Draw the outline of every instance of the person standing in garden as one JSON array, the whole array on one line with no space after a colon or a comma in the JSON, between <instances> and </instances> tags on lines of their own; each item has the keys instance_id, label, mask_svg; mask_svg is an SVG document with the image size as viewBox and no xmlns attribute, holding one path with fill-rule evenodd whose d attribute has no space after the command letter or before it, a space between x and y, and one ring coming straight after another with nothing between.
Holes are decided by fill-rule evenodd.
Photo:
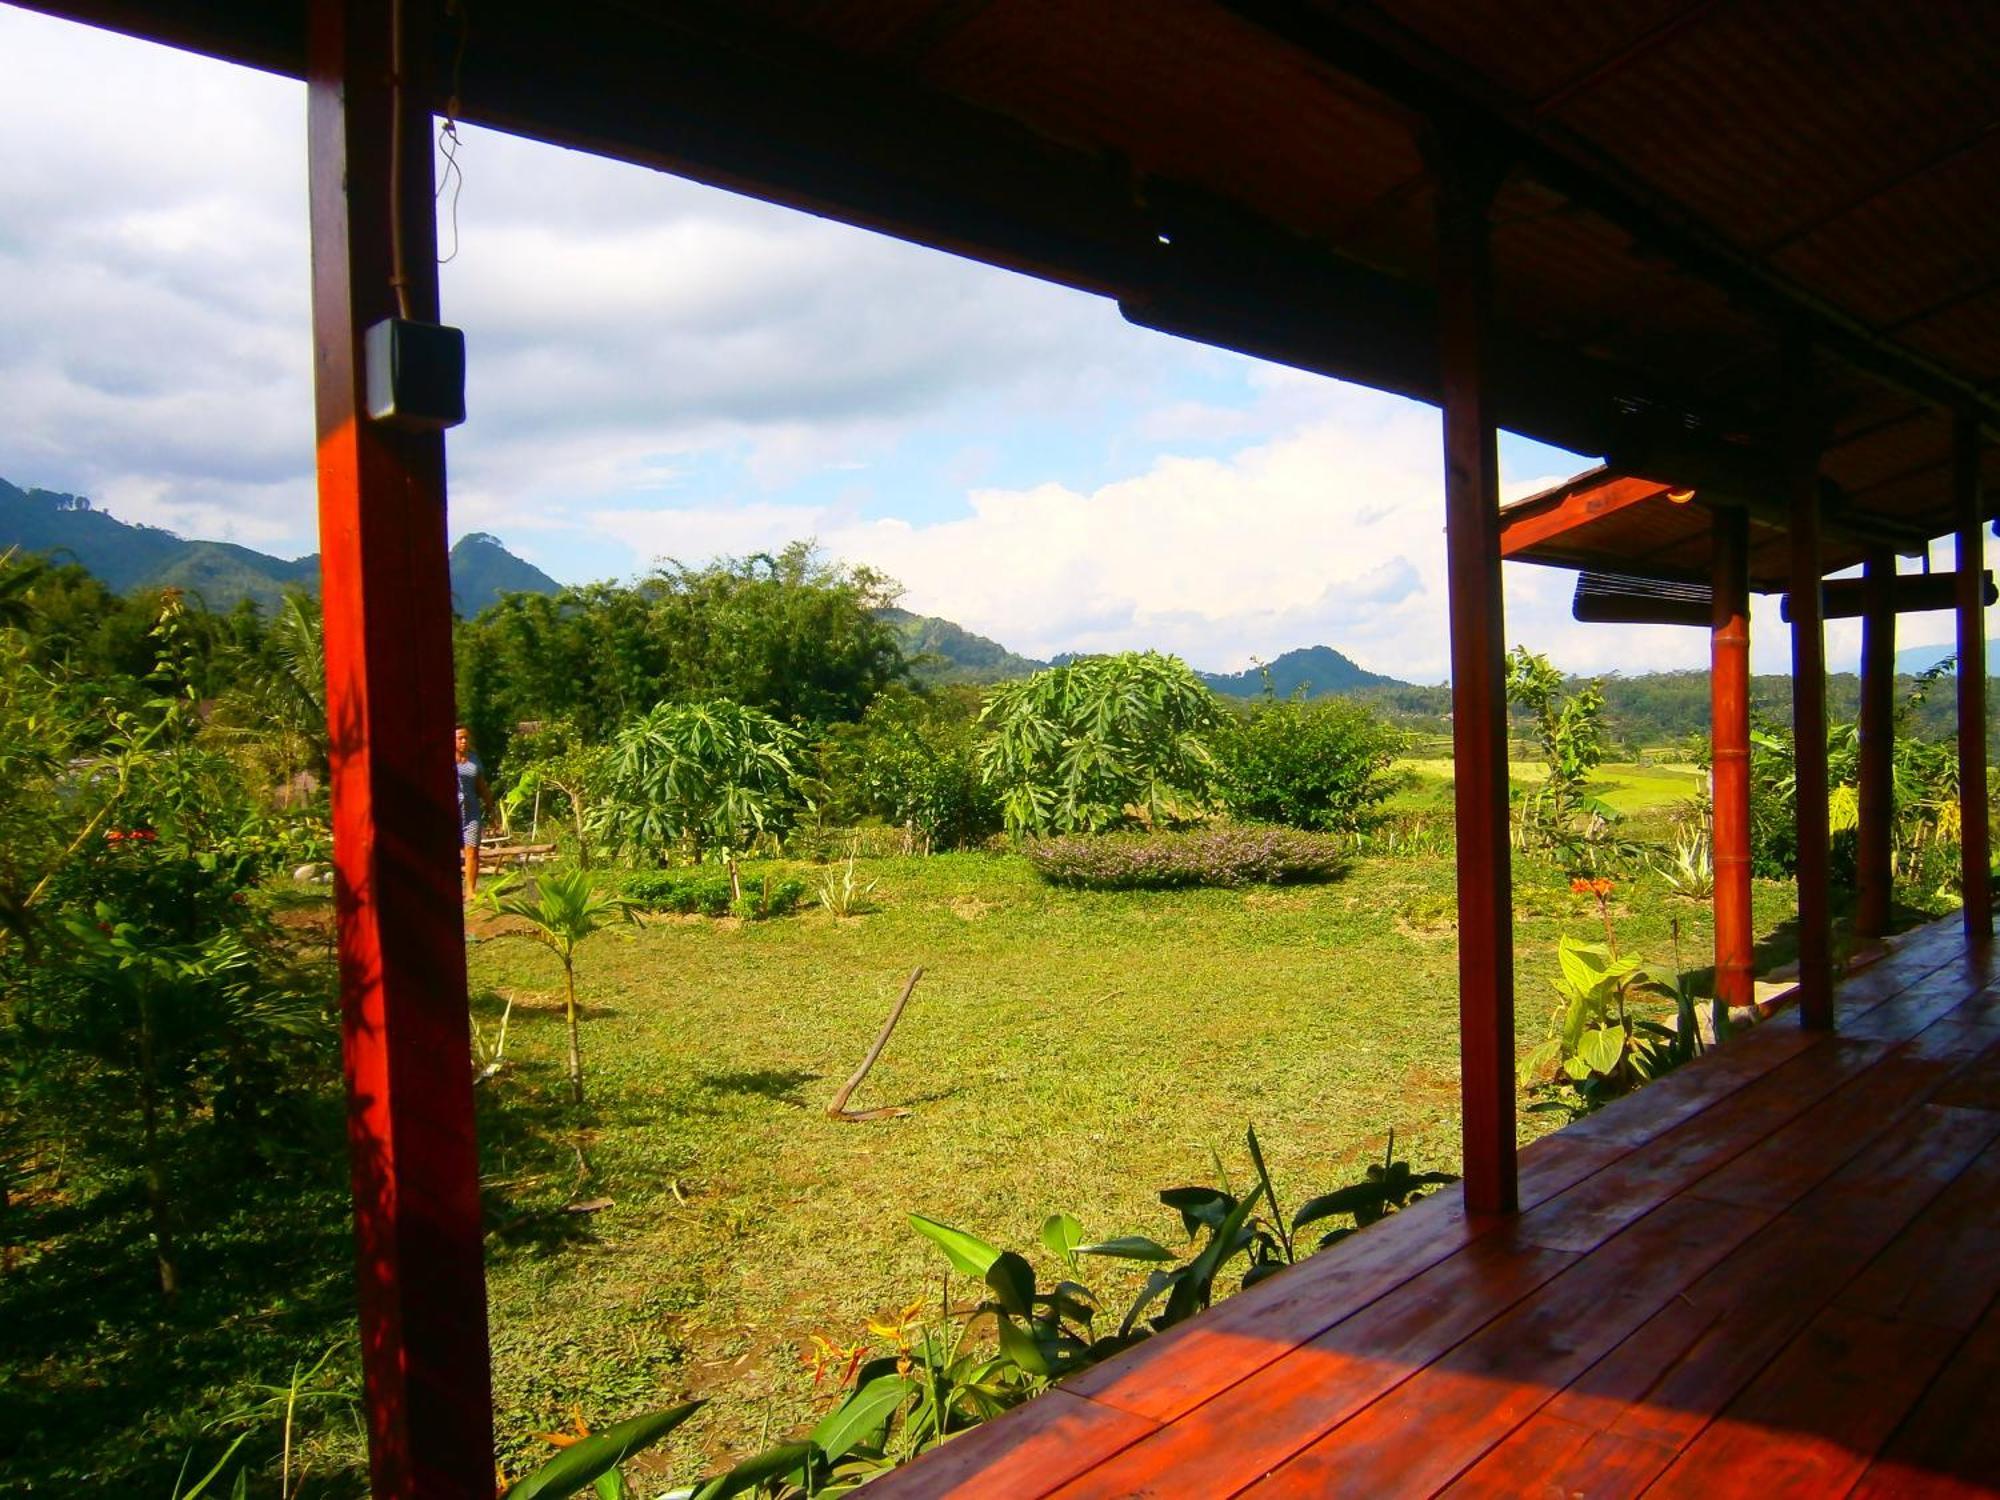
<instances>
[{"instance_id":1,"label":"person standing in garden","mask_svg":"<svg viewBox=\"0 0 2000 1500\"><path fill-rule=\"evenodd\" d=\"M476 894L483 821L492 818L493 806L490 789L483 775L483 767L473 754L469 729L460 725L455 732L455 751L457 786L457 805L462 841L464 898L469 902Z\"/></svg>"}]
</instances>

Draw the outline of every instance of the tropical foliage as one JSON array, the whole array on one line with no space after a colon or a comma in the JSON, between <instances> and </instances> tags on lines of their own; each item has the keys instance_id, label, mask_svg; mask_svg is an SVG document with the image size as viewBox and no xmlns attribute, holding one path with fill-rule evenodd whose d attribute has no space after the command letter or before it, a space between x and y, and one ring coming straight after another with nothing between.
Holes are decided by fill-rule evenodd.
<instances>
[{"instance_id":1,"label":"tropical foliage","mask_svg":"<svg viewBox=\"0 0 2000 1500\"><path fill-rule=\"evenodd\" d=\"M580 1105L585 1101L575 976L575 956L579 944L612 922L630 919L626 900L602 889L590 871L580 869L543 872L535 881L531 892L524 892L517 879L509 878L491 889L488 897L496 913L525 921L528 936L550 950L560 962L564 980L564 1010L568 1036L568 1074L572 1104Z\"/></svg>"},{"instance_id":2,"label":"tropical foliage","mask_svg":"<svg viewBox=\"0 0 2000 1500\"><path fill-rule=\"evenodd\" d=\"M1405 781L1393 766L1403 737L1366 708L1342 699L1267 698L1252 705L1245 717L1219 739L1223 795L1232 813L1239 818L1325 832L1354 831L1371 825L1380 807Z\"/></svg>"},{"instance_id":3,"label":"tropical foliage","mask_svg":"<svg viewBox=\"0 0 2000 1500\"><path fill-rule=\"evenodd\" d=\"M626 725L612 741L602 775L603 799L596 810L595 832L607 845L641 860L662 861L675 851L723 861L729 869L733 899L742 898L737 861L755 837L784 829L802 801L794 757L802 737L764 712L725 699L690 703L663 703Z\"/></svg>"},{"instance_id":4,"label":"tropical foliage","mask_svg":"<svg viewBox=\"0 0 2000 1500\"><path fill-rule=\"evenodd\" d=\"M980 752L983 778L998 791L1006 825L1015 835L1097 833L1130 826L1165 827L1202 817L1216 802L1219 778L1213 743L1222 720L1215 698L1183 661L1150 651L1079 659L992 690L980 715L990 734Z\"/></svg>"}]
</instances>

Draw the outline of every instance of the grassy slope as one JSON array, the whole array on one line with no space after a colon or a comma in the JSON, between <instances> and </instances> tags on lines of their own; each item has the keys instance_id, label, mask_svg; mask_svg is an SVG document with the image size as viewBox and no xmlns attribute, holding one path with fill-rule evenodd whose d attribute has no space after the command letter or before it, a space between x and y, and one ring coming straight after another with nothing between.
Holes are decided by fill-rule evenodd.
<instances>
[{"instance_id":1,"label":"grassy slope","mask_svg":"<svg viewBox=\"0 0 2000 1500\"><path fill-rule=\"evenodd\" d=\"M678 1443L679 1470L808 1416L814 1392L797 1353L815 1332L843 1345L865 1337L865 1319L935 1289L939 1263L902 1219L913 1208L1027 1250L1049 1210L1073 1210L1093 1234L1170 1233L1157 1188L1210 1177L1210 1147L1240 1171L1243 1124L1255 1121L1287 1201L1350 1181L1390 1127L1420 1165L1456 1164L1456 1031L1451 869L1445 860L1364 860L1343 882L1310 889L1111 895L1048 891L1012 856L877 861L879 911L844 923L817 912L758 927L680 919L590 941L581 958L593 1111L588 1153L614 1206L587 1218L533 1220L498 1239L491 1267L501 1438L511 1452L574 1405L593 1423L688 1392L717 1398ZM558 1127L562 1036L551 960L525 943L496 938L478 946L471 965L482 1016L517 997L505 1111ZM1545 867L1520 871L1520 1037L1525 1048L1541 1036L1557 932L1592 932L1596 911ZM862 1125L829 1122L822 1107L865 1048L909 967L921 961L929 975L859 1103L907 1103L909 1119ZM547 1208L569 1193L576 1173L557 1131L495 1152L494 1170ZM1623 943L1665 957L1670 908L1654 894L1618 912ZM1698 963L1710 940L1704 912L1682 906L1684 953ZM1781 919L1787 890L1759 890L1763 927ZM556 1258L543 1231L562 1230L581 1241Z\"/></svg>"}]
</instances>

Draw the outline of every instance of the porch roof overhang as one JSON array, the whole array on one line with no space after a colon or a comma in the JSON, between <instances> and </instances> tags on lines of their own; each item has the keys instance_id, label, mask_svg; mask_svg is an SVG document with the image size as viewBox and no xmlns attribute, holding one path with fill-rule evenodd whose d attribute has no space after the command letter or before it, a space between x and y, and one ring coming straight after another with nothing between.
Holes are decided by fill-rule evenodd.
<instances>
[{"instance_id":1,"label":"porch roof overhang","mask_svg":"<svg viewBox=\"0 0 2000 1500\"><path fill-rule=\"evenodd\" d=\"M1788 328L1813 340L1829 504L1858 525L1919 539L1948 531L1952 416L2000 433L2000 120L1990 82L2000 71L2000 18L1980 4L1723 7L1680 0L1616 7L1557 0L1527 10L1496 0L1327 5L1293 0L1167 0L1143 7L863 0L801 6L782 0L477 1L464 31L437 6L431 76L456 79L461 119L671 171L1114 297L1131 320L1424 400L1439 399L1431 142L1486 152L1511 170L1494 202L1495 412L1503 425L1686 488L1724 485L1774 501L1782 342ZM39 8L296 77L305 69L304 0L28 0ZM1982 444L1988 492L2000 495L2000 449Z\"/></svg>"},{"instance_id":2,"label":"porch roof overhang","mask_svg":"<svg viewBox=\"0 0 2000 1500\"><path fill-rule=\"evenodd\" d=\"M1727 503L1699 489L1613 471L1600 465L1540 492L1503 503L1500 544L1504 559L1632 579L1707 586L1713 578L1716 542L1713 509ZM1752 592L1780 593L1790 587L1789 536L1775 511L1755 506L1749 515L1748 580ZM1855 539L1826 537L1821 553L1826 571L1836 571L1863 560L1866 552Z\"/></svg>"}]
</instances>

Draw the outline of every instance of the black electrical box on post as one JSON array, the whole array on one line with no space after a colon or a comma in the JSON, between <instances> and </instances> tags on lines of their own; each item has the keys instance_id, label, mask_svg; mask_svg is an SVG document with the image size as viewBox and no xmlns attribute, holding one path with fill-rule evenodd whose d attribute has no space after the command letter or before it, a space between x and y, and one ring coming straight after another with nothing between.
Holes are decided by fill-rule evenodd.
<instances>
[{"instance_id":1,"label":"black electrical box on post","mask_svg":"<svg viewBox=\"0 0 2000 1500\"><path fill-rule=\"evenodd\" d=\"M367 407L371 419L391 426L419 430L440 430L461 424L465 419L465 345L463 332L457 328L390 317L370 327L364 336Z\"/></svg>"}]
</instances>

